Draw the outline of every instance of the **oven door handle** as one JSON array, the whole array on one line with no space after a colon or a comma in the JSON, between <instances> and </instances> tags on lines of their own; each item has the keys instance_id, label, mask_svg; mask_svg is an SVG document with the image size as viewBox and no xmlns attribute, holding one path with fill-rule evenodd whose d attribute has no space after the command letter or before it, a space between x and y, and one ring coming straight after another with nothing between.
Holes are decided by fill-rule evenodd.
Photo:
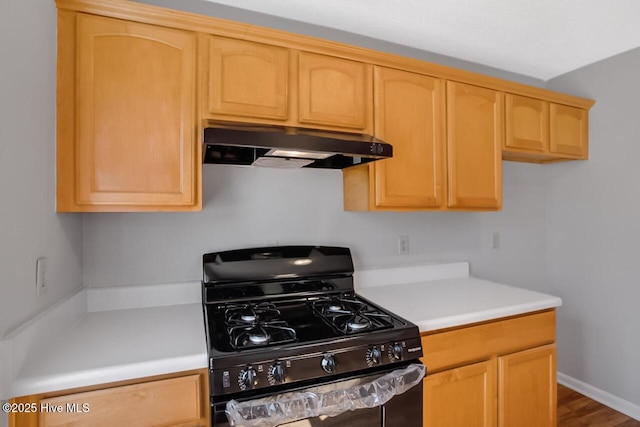
<instances>
[{"instance_id":1,"label":"oven door handle","mask_svg":"<svg viewBox=\"0 0 640 427\"><path fill-rule=\"evenodd\" d=\"M426 368L421 364L413 364L403 368L392 371L374 379L360 383L349 380L333 384L324 391L319 387L246 401L240 402L233 400L229 401L226 406L226 414L231 426L256 427L272 426L309 418L324 416L336 416L342 413L359 409L378 407L383 405L395 396L403 393L421 382L426 372Z\"/></svg>"}]
</instances>

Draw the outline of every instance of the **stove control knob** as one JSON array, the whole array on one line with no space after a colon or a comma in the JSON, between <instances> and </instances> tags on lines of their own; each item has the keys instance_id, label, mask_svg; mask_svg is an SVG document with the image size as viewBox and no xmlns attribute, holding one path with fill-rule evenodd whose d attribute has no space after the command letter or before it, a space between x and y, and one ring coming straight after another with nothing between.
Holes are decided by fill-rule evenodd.
<instances>
[{"instance_id":1,"label":"stove control knob","mask_svg":"<svg viewBox=\"0 0 640 427\"><path fill-rule=\"evenodd\" d=\"M327 373L335 373L337 364L335 356L332 354L325 354L321 362L321 366L323 370Z\"/></svg>"},{"instance_id":2,"label":"stove control knob","mask_svg":"<svg viewBox=\"0 0 640 427\"><path fill-rule=\"evenodd\" d=\"M402 360L403 356L403 348L401 344L399 343L393 343L395 344L389 346L389 358L391 362L396 362L394 361Z\"/></svg>"},{"instance_id":3,"label":"stove control knob","mask_svg":"<svg viewBox=\"0 0 640 427\"><path fill-rule=\"evenodd\" d=\"M268 380L270 385L274 385L283 383L285 379L285 368L281 362L276 362L271 365L268 371Z\"/></svg>"},{"instance_id":4,"label":"stove control knob","mask_svg":"<svg viewBox=\"0 0 640 427\"><path fill-rule=\"evenodd\" d=\"M368 349L366 355L366 361L367 365L371 367L371 366L380 365L382 361L382 354L379 348L374 346Z\"/></svg>"},{"instance_id":5,"label":"stove control knob","mask_svg":"<svg viewBox=\"0 0 640 427\"><path fill-rule=\"evenodd\" d=\"M252 366L248 366L240 372L238 379L238 383L241 390L253 389L258 383L257 375L255 370Z\"/></svg>"}]
</instances>

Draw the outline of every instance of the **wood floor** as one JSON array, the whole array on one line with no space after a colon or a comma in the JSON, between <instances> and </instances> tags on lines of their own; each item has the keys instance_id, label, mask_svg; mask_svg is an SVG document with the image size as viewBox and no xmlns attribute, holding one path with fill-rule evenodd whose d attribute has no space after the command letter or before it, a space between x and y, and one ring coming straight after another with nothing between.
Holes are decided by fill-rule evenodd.
<instances>
[{"instance_id":1,"label":"wood floor","mask_svg":"<svg viewBox=\"0 0 640 427\"><path fill-rule=\"evenodd\" d=\"M640 422L633 419L574 391L561 385L558 385L558 427L582 427L586 426L609 427L640 427Z\"/></svg>"}]
</instances>

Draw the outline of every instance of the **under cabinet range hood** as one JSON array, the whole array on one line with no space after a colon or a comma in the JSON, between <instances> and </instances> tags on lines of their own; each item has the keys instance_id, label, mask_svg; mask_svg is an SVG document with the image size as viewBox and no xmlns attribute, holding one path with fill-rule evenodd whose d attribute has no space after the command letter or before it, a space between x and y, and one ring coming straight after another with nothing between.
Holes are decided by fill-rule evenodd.
<instances>
[{"instance_id":1,"label":"under cabinet range hood","mask_svg":"<svg viewBox=\"0 0 640 427\"><path fill-rule=\"evenodd\" d=\"M315 168L342 169L347 167L372 161L392 157L392 146L368 135L343 133L293 128L238 126L223 125L204 128L204 145L203 162L211 164L245 165L281 168L298 168L302 167Z\"/></svg>"}]
</instances>

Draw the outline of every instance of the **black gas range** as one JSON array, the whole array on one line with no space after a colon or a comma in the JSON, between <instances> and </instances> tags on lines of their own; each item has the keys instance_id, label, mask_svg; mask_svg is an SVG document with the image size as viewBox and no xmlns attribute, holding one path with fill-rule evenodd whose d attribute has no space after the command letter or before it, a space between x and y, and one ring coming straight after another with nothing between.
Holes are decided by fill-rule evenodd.
<instances>
[{"instance_id":1,"label":"black gas range","mask_svg":"<svg viewBox=\"0 0 640 427\"><path fill-rule=\"evenodd\" d=\"M422 356L419 332L416 326L356 294L353 285L353 265L350 251L346 248L319 246L283 246L246 249L204 254L203 259L203 297L209 356L212 426L273 426L305 421L305 426L351 424L355 426L421 426L421 380L426 370L417 359Z\"/></svg>"}]
</instances>

